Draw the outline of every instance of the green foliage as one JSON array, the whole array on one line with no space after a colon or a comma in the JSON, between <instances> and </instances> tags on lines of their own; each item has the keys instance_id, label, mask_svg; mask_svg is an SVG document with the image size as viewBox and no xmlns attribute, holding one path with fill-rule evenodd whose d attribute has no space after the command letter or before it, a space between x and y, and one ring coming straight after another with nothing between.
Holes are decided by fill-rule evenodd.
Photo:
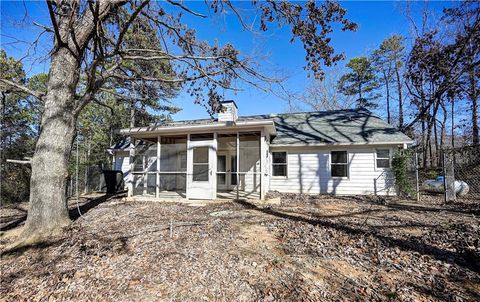
<instances>
[{"instance_id":1,"label":"green foliage","mask_svg":"<svg viewBox=\"0 0 480 302\"><path fill-rule=\"evenodd\" d=\"M403 66L403 62L405 54L404 37L397 35L392 35L392 36L384 40L379 47L379 48L374 51L371 56L373 67L376 71L382 74L382 84L384 84L388 81L389 83L393 81L394 75L396 70L398 70Z\"/></svg>"},{"instance_id":2,"label":"green foliage","mask_svg":"<svg viewBox=\"0 0 480 302\"><path fill-rule=\"evenodd\" d=\"M363 57L352 58L346 66L352 71L341 77L338 83L339 91L346 95L358 95L357 104L358 108L376 108L378 105L370 101L378 98L378 95L373 92L379 88L379 81L374 71L372 63L369 58L363 56Z\"/></svg>"},{"instance_id":3,"label":"green foliage","mask_svg":"<svg viewBox=\"0 0 480 302\"><path fill-rule=\"evenodd\" d=\"M408 179L408 162L412 155L412 151L407 149L403 149L397 151L394 155L392 161L392 170L394 174L395 178L396 185L398 189L400 195L405 196L414 196L415 192L412 187Z\"/></svg>"},{"instance_id":4,"label":"green foliage","mask_svg":"<svg viewBox=\"0 0 480 302\"><path fill-rule=\"evenodd\" d=\"M30 167L26 165L15 164L6 162L7 159L16 159L22 160L26 157L32 157L36 138L36 129L38 129L38 117L34 113L39 106L38 101L33 99L17 89L0 84L1 98L1 126L0 130L1 156L1 199L2 203L9 203L27 201L29 196L30 174ZM19 84L30 84L25 77L22 63L12 57L8 57L3 48L0 52L0 69L2 77Z\"/></svg>"},{"instance_id":5,"label":"green foliage","mask_svg":"<svg viewBox=\"0 0 480 302\"><path fill-rule=\"evenodd\" d=\"M397 68L403 67L404 52L405 48L404 43L404 37L397 35L392 35L392 36L384 40L380 46L378 52L385 61L390 62Z\"/></svg>"},{"instance_id":6,"label":"green foliage","mask_svg":"<svg viewBox=\"0 0 480 302\"><path fill-rule=\"evenodd\" d=\"M426 174L427 178L431 179L435 179L441 174L435 169L431 169L427 170Z\"/></svg>"}]
</instances>

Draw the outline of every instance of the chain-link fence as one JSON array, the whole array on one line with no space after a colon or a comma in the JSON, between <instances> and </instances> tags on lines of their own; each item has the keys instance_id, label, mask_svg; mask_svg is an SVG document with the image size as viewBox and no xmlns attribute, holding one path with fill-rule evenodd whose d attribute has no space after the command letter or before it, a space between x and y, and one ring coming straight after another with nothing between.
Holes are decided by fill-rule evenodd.
<instances>
[{"instance_id":1,"label":"chain-link fence","mask_svg":"<svg viewBox=\"0 0 480 302\"><path fill-rule=\"evenodd\" d=\"M429 154L427 154L420 148L413 148L407 164L409 184L412 192L411 197L416 198L420 201L427 198L437 198L445 201L480 201L480 145L472 145L456 148L446 148L440 151L437 159L431 160ZM426 156L429 160L425 161Z\"/></svg>"},{"instance_id":2,"label":"chain-link fence","mask_svg":"<svg viewBox=\"0 0 480 302\"><path fill-rule=\"evenodd\" d=\"M455 183L456 198L463 200L480 200L480 145L472 145L445 150L445 158L452 161L451 165L453 165L453 172ZM446 169L446 176L448 176L449 169ZM449 167L447 163L445 167Z\"/></svg>"}]
</instances>

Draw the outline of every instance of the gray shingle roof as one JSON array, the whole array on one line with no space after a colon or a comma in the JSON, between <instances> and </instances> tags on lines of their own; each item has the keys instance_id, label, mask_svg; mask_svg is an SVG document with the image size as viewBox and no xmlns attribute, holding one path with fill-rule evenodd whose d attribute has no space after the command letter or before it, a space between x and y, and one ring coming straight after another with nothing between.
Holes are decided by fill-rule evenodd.
<instances>
[{"instance_id":1,"label":"gray shingle roof","mask_svg":"<svg viewBox=\"0 0 480 302\"><path fill-rule=\"evenodd\" d=\"M363 143L398 142L406 143L413 141L409 137L367 110L337 110L333 111L327 111L279 114L275 116L269 116L275 120L277 135L272 142L273 145L303 144L336 143Z\"/></svg>"},{"instance_id":2,"label":"gray shingle roof","mask_svg":"<svg viewBox=\"0 0 480 302\"><path fill-rule=\"evenodd\" d=\"M341 110L310 112L291 113L264 115L240 116L237 121L249 121L265 119L273 119L276 127L277 135L271 141L271 145L287 145L334 144L389 143L409 143L413 140L369 111L360 109L352 109L348 110ZM150 125L154 128L191 125L209 124L217 121L214 119L200 119L196 120L176 121L163 124Z\"/></svg>"}]
</instances>

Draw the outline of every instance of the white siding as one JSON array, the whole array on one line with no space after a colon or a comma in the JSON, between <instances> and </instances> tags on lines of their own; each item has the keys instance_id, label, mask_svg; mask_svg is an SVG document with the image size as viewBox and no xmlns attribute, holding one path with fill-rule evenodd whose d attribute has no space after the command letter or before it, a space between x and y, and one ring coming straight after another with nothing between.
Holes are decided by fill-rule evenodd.
<instances>
[{"instance_id":1,"label":"white siding","mask_svg":"<svg viewBox=\"0 0 480 302\"><path fill-rule=\"evenodd\" d=\"M129 152L116 152L115 155L115 159L114 170L121 170L124 174L128 172L129 172L130 169Z\"/></svg>"},{"instance_id":2,"label":"white siding","mask_svg":"<svg viewBox=\"0 0 480 302\"><path fill-rule=\"evenodd\" d=\"M129 152L125 151L115 152L115 160L113 169L122 171L124 180L125 185L126 184L128 179L127 180L130 170L130 163Z\"/></svg>"},{"instance_id":3,"label":"white siding","mask_svg":"<svg viewBox=\"0 0 480 302\"><path fill-rule=\"evenodd\" d=\"M288 167L287 177L278 177L270 176L270 190L284 192L315 194L322 193L344 195L365 194L391 195L395 195L394 180L391 170L375 170L375 147L353 147L337 147L328 149L326 148L313 147L306 149L285 148L281 149L272 148L272 151L287 151ZM349 164L349 173L348 178L332 178L330 172L330 152L335 150L342 151L344 150L348 152Z\"/></svg>"}]
</instances>

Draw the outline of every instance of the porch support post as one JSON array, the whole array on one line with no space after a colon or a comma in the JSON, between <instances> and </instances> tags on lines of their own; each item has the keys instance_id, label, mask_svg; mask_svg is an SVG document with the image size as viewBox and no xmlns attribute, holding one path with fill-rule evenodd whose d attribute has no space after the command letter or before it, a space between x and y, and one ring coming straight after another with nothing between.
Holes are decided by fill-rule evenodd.
<instances>
[{"instance_id":1,"label":"porch support post","mask_svg":"<svg viewBox=\"0 0 480 302\"><path fill-rule=\"evenodd\" d=\"M142 165L143 175L142 173L143 181L143 195L147 195L148 176L147 171L147 156L146 158L147 151L145 150L142 156Z\"/></svg>"},{"instance_id":2,"label":"porch support post","mask_svg":"<svg viewBox=\"0 0 480 302\"><path fill-rule=\"evenodd\" d=\"M240 148L239 144L240 140L239 137L239 132L237 132L236 141L236 166L237 164L236 171L236 181L237 185L236 192L236 199L239 200L239 192L240 180L239 176L240 162L240 151L239 153Z\"/></svg>"},{"instance_id":3,"label":"porch support post","mask_svg":"<svg viewBox=\"0 0 480 302\"><path fill-rule=\"evenodd\" d=\"M265 132L264 130L261 131L260 142L260 199L263 200L265 199L265 195L267 190L267 182L268 180L266 170L267 172L267 164L268 166L267 157L267 151L268 153L266 141Z\"/></svg>"},{"instance_id":4,"label":"porch support post","mask_svg":"<svg viewBox=\"0 0 480 302\"><path fill-rule=\"evenodd\" d=\"M217 175L218 167L217 169L218 153L218 147L217 132L214 132L213 135L213 147L215 155L212 164L213 170L211 176L212 174L213 180L212 178L214 190L213 194L212 199L217 199Z\"/></svg>"},{"instance_id":5,"label":"porch support post","mask_svg":"<svg viewBox=\"0 0 480 302\"><path fill-rule=\"evenodd\" d=\"M133 196L134 177L133 173L134 169L134 163L135 149L134 138L130 136L129 156L129 165L130 167L128 172L127 183L128 192L126 196L131 197Z\"/></svg>"},{"instance_id":6,"label":"porch support post","mask_svg":"<svg viewBox=\"0 0 480 302\"><path fill-rule=\"evenodd\" d=\"M158 198L159 198L160 188L160 167L161 149L161 136L158 136L157 139L157 158L156 165L157 163L156 171L157 169L156 178L156 188L155 197Z\"/></svg>"},{"instance_id":7,"label":"porch support post","mask_svg":"<svg viewBox=\"0 0 480 302\"><path fill-rule=\"evenodd\" d=\"M189 188L191 185L191 175L193 174L193 170L192 163L193 163L192 156L193 158L193 153L190 147L190 134L187 134L187 164L186 183L186 198L187 200L191 198L190 196L190 192Z\"/></svg>"}]
</instances>

